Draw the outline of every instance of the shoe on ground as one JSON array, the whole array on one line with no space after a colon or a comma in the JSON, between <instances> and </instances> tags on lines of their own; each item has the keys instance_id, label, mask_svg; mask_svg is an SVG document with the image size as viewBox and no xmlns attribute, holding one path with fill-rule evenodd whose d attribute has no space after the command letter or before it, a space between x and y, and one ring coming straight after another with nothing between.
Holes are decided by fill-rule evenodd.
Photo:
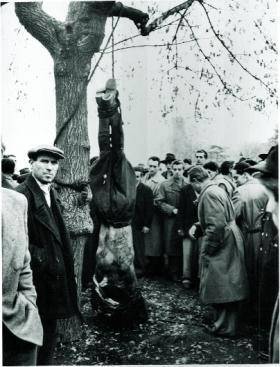
<instances>
[{"instance_id":1,"label":"shoe on ground","mask_svg":"<svg viewBox=\"0 0 280 367\"><path fill-rule=\"evenodd\" d=\"M183 279L182 282L183 287L186 289L190 289L192 285L191 281L188 279Z\"/></svg>"},{"instance_id":2,"label":"shoe on ground","mask_svg":"<svg viewBox=\"0 0 280 367\"><path fill-rule=\"evenodd\" d=\"M223 333L217 330L217 328L213 325L203 325L204 329L204 330L207 334L212 335L218 337L228 338L235 339L239 337L235 334L229 333Z\"/></svg>"}]
</instances>

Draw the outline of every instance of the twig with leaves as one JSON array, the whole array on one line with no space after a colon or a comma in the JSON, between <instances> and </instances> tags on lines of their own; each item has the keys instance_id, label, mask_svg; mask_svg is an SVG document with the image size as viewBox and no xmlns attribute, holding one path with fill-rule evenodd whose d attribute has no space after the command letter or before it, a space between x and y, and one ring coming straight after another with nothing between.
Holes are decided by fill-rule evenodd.
<instances>
[{"instance_id":1,"label":"twig with leaves","mask_svg":"<svg viewBox=\"0 0 280 367\"><path fill-rule=\"evenodd\" d=\"M187 18L184 18L186 23L188 26L196 43L198 48L200 52L203 56L204 58L210 65L214 71L216 75L222 84L227 93L230 94L236 98L243 102L244 101L248 99L244 99L235 94L232 88L230 88L226 82L222 77L215 66L212 62L209 55L208 57L203 50L193 30L193 28L188 21Z\"/></svg>"},{"instance_id":2,"label":"twig with leaves","mask_svg":"<svg viewBox=\"0 0 280 367\"><path fill-rule=\"evenodd\" d=\"M224 41L221 37L219 32L216 31L210 18L209 13L204 4L203 0L198 0L199 3L202 7L203 8L209 23L210 27L217 39L226 50L235 62L247 73L253 78L258 81L264 86L268 89L269 92L271 97L275 97L276 91L271 89L268 84L267 84L257 76L250 71L241 63L233 53L230 48L226 45Z\"/></svg>"}]
</instances>

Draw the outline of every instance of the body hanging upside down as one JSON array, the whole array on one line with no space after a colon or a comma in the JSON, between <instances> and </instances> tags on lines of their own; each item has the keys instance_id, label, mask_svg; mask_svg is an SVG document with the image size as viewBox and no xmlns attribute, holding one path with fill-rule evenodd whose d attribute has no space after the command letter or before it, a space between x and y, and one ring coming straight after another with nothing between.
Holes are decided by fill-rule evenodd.
<instances>
[{"instance_id":1,"label":"body hanging upside down","mask_svg":"<svg viewBox=\"0 0 280 367\"><path fill-rule=\"evenodd\" d=\"M104 90L97 92L96 99L98 105L99 123L98 141L100 150L100 156L91 167L90 177L91 187L93 194L93 204L101 224L99 236L99 242L96 257L96 268L93 283L92 307L100 315L108 319L116 326L124 326L145 321L147 317L147 313L145 303L137 286L137 280L133 266L134 254L131 229L130 225L134 212L136 193L136 180L133 168L123 152L124 140L118 93L114 79L109 79Z\"/></svg>"}]
</instances>

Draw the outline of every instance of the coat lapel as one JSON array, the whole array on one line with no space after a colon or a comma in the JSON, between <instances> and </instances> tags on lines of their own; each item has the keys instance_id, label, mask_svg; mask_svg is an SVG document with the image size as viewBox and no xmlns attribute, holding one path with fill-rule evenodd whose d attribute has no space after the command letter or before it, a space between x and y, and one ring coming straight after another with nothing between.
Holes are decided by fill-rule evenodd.
<instances>
[{"instance_id":1,"label":"coat lapel","mask_svg":"<svg viewBox=\"0 0 280 367\"><path fill-rule=\"evenodd\" d=\"M50 231L51 231L57 240L57 241L61 243L61 239L58 230L57 226L51 214L50 208L48 207L44 194L35 180L31 174L26 180L26 184L32 193L33 194L34 202L34 217L43 225Z\"/></svg>"}]
</instances>

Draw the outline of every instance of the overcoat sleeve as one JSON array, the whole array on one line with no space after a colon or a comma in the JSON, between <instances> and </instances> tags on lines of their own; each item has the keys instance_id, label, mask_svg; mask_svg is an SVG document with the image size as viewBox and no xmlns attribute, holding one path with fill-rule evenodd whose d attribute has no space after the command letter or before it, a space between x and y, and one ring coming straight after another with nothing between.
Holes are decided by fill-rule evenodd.
<instances>
[{"instance_id":1,"label":"overcoat sleeve","mask_svg":"<svg viewBox=\"0 0 280 367\"><path fill-rule=\"evenodd\" d=\"M202 208L203 212L203 217L205 222L203 228L204 226L204 233L205 249L206 253L211 255L223 246L224 232L227 221L226 223L225 209L221 198L213 193L206 191L204 195Z\"/></svg>"},{"instance_id":2,"label":"overcoat sleeve","mask_svg":"<svg viewBox=\"0 0 280 367\"><path fill-rule=\"evenodd\" d=\"M18 291L24 295L35 307L36 305L36 297L37 297L35 289L33 282L32 271L30 267L30 263L31 257L28 248L28 239L27 218L27 201L25 201L24 214L25 231L26 241L25 240L26 245L24 259L23 266L21 270L19 278Z\"/></svg>"},{"instance_id":3,"label":"overcoat sleeve","mask_svg":"<svg viewBox=\"0 0 280 367\"><path fill-rule=\"evenodd\" d=\"M238 223L242 215L243 207L243 201L241 200L241 196L239 191L237 190L236 189L233 195L232 200L232 201L234 208L235 218L237 222Z\"/></svg>"}]
</instances>

